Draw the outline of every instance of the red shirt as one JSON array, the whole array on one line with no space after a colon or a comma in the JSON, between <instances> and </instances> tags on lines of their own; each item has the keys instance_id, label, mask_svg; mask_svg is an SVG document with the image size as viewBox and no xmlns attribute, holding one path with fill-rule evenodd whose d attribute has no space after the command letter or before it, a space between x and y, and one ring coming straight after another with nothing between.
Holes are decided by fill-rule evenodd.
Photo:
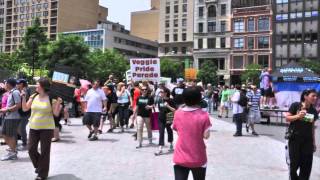
<instances>
[{"instance_id":1,"label":"red shirt","mask_svg":"<svg viewBox=\"0 0 320 180\"><path fill-rule=\"evenodd\" d=\"M135 108L137 103L137 101L140 96L140 89L139 88L135 88L134 90L133 99L133 108Z\"/></svg>"},{"instance_id":2,"label":"red shirt","mask_svg":"<svg viewBox=\"0 0 320 180\"><path fill-rule=\"evenodd\" d=\"M203 111L199 108L200 109L192 109L187 107L178 110L175 112L174 117L173 129L178 132L178 138L174 153L173 160L175 164L190 168L202 167L202 166L206 165L207 161L206 147L204 141L204 132L210 128L211 124L208 113Z\"/></svg>"}]
</instances>

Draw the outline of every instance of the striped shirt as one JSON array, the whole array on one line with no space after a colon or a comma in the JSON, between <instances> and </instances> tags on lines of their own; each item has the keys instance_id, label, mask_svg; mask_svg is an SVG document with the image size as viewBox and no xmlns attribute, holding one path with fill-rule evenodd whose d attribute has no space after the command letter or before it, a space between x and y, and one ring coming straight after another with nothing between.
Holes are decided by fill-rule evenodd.
<instances>
[{"instance_id":1,"label":"striped shirt","mask_svg":"<svg viewBox=\"0 0 320 180\"><path fill-rule=\"evenodd\" d=\"M30 130L31 129L39 130L42 129L53 129L55 128L54 119L53 115L52 108L49 98L47 100L43 101L42 102L39 98L39 96L36 96L33 101L31 107L31 115L29 121Z\"/></svg>"},{"instance_id":2,"label":"striped shirt","mask_svg":"<svg viewBox=\"0 0 320 180\"><path fill-rule=\"evenodd\" d=\"M260 101L261 95L259 91L255 91L257 92L255 93L252 91L248 91L246 95L248 97L248 101L251 103L250 110L257 111L259 111Z\"/></svg>"}]
</instances>

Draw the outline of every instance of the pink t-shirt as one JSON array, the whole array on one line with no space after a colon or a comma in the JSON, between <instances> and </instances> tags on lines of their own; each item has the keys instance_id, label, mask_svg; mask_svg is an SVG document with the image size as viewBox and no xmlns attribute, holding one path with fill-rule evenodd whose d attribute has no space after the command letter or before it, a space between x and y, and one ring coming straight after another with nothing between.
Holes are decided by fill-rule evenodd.
<instances>
[{"instance_id":1,"label":"pink t-shirt","mask_svg":"<svg viewBox=\"0 0 320 180\"><path fill-rule=\"evenodd\" d=\"M3 94L1 101L1 108L3 108L7 106L7 102L9 95L9 93L7 92Z\"/></svg>"},{"instance_id":2,"label":"pink t-shirt","mask_svg":"<svg viewBox=\"0 0 320 180\"><path fill-rule=\"evenodd\" d=\"M211 124L208 113L203 111L200 108L196 109L186 107L176 111L174 115L174 119L173 128L178 134L178 138L174 153L173 160L174 164L180 165L186 167L192 168L201 167L207 164L207 160L206 147L204 141L204 132L208 130L211 126Z\"/></svg>"}]
</instances>

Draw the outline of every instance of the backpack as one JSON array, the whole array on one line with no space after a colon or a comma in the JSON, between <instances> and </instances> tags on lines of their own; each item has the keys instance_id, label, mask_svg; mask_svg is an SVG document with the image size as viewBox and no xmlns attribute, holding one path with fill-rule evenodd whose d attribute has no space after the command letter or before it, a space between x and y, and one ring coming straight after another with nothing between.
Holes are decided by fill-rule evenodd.
<instances>
[{"instance_id":1,"label":"backpack","mask_svg":"<svg viewBox=\"0 0 320 180\"><path fill-rule=\"evenodd\" d=\"M247 107L248 103L248 99L246 95L244 93L240 92L240 98L238 104L243 107Z\"/></svg>"},{"instance_id":2,"label":"backpack","mask_svg":"<svg viewBox=\"0 0 320 180\"><path fill-rule=\"evenodd\" d=\"M27 111L23 111L22 107L18 109L18 112L20 116L25 117L30 115L31 114L31 110ZM27 99L29 99L30 95L30 91L26 91L27 95L26 93ZM13 102L15 103L13 104L16 104L16 100L14 98L13 94L11 94ZM20 101L21 101L21 107L22 105L22 97ZM13 91L17 91L19 90L15 90Z\"/></svg>"}]
</instances>

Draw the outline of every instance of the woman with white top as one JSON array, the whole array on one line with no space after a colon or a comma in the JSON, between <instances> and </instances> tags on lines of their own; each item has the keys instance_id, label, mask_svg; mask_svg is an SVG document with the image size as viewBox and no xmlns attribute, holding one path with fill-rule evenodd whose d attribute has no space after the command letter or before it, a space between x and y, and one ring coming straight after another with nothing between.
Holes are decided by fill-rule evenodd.
<instances>
[{"instance_id":1,"label":"woman with white top","mask_svg":"<svg viewBox=\"0 0 320 180\"><path fill-rule=\"evenodd\" d=\"M117 92L116 92L118 99L117 101L118 105L118 116L120 123L121 128L121 132L124 132L124 126L125 124L127 129L128 128L129 116L129 112L130 102L132 102L130 93L126 88L125 84L122 82L118 84L117 88Z\"/></svg>"}]
</instances>

